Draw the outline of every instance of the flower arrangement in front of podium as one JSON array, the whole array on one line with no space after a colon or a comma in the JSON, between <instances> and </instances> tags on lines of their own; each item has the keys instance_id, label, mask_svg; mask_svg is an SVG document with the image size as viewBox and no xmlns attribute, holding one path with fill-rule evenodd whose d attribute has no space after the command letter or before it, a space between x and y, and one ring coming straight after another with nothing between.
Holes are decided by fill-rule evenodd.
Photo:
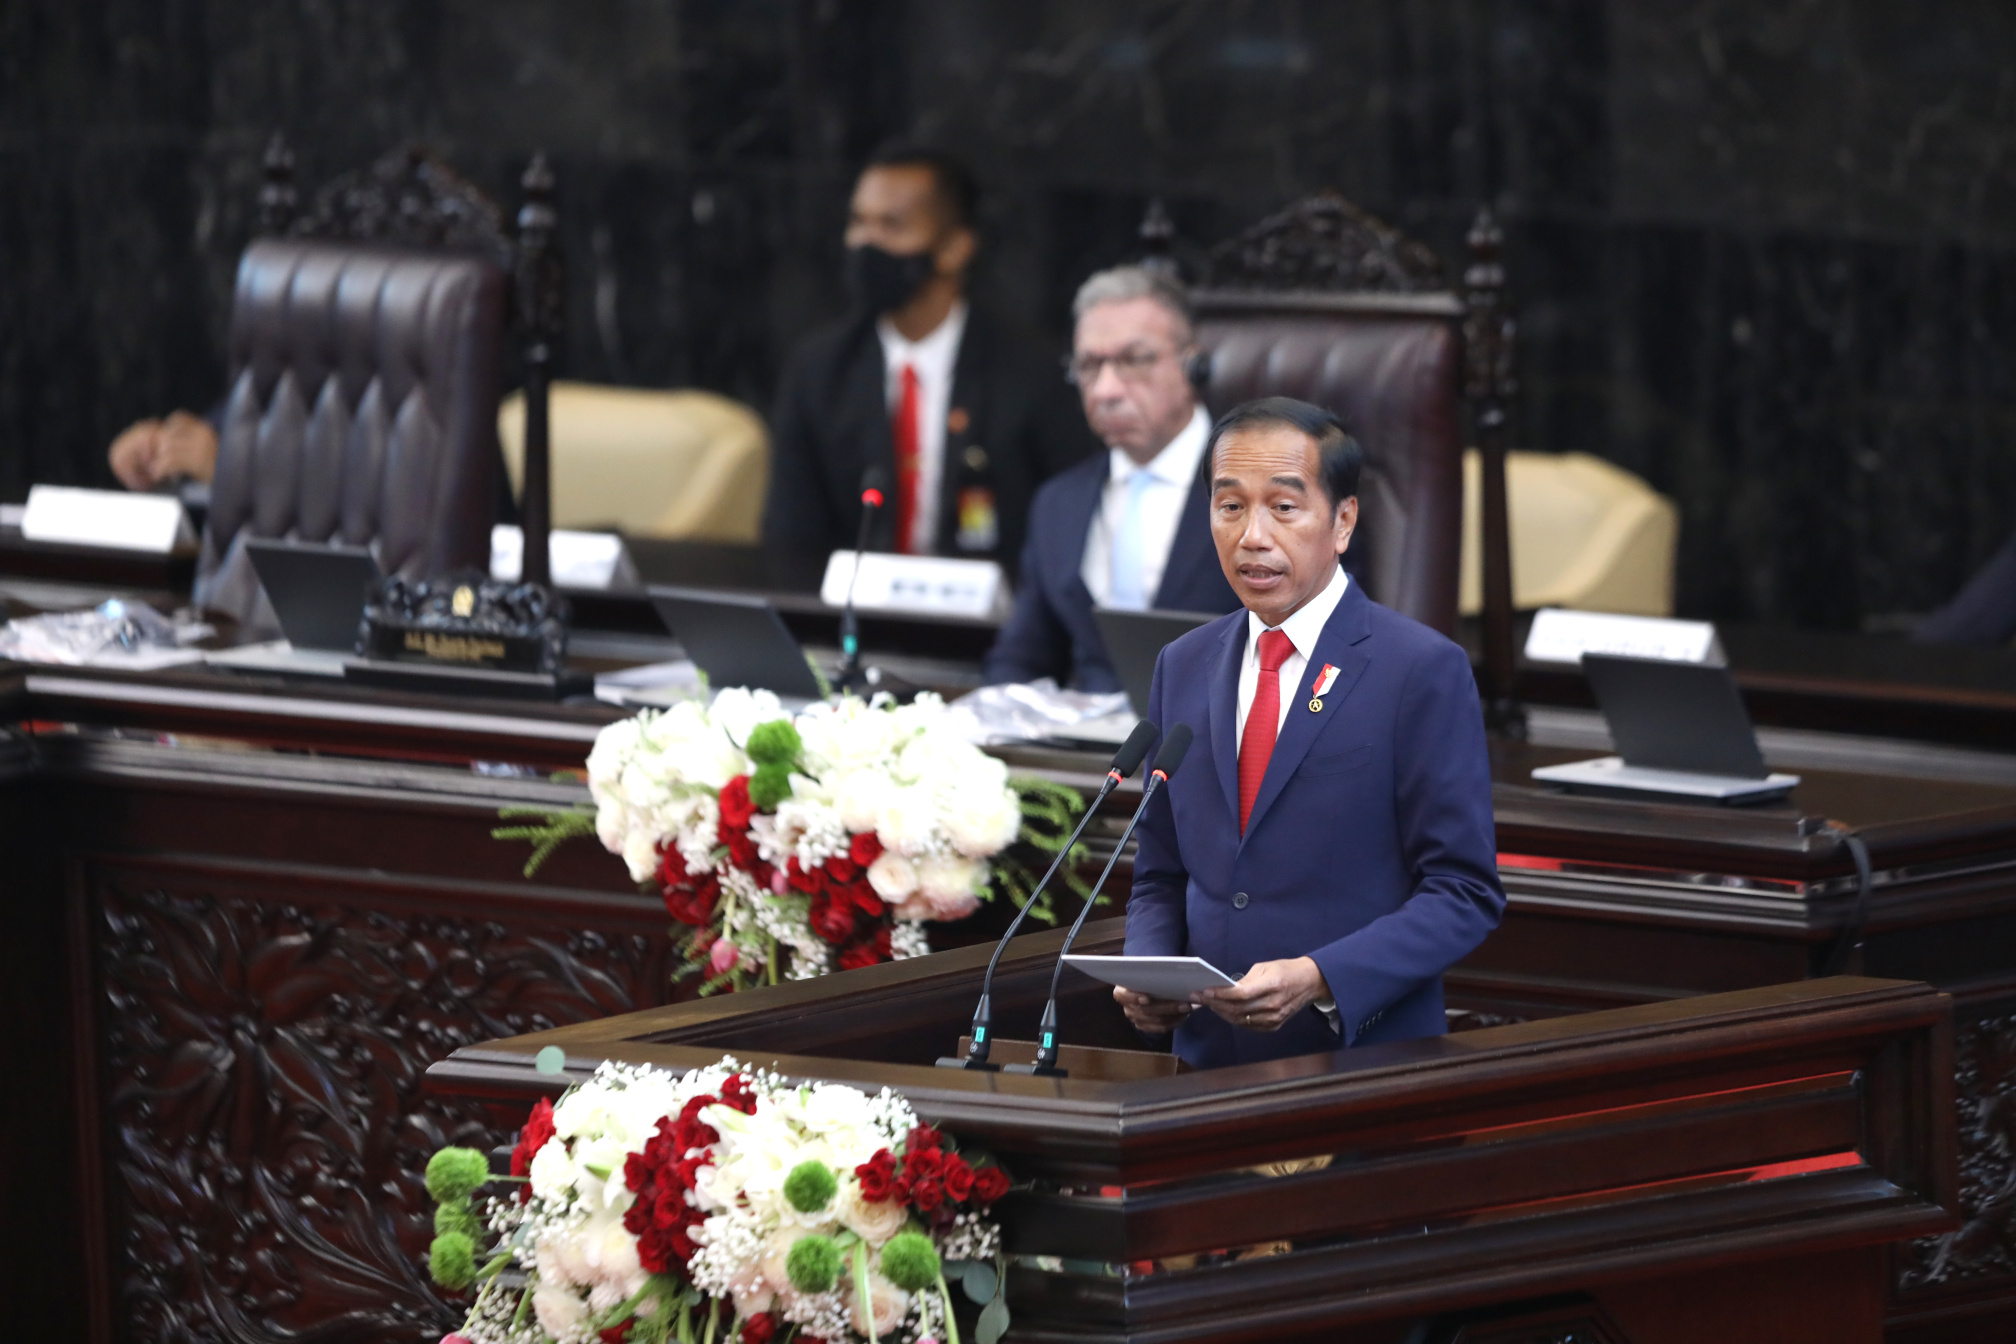
<instances>
[{"instance_id":1,"label":"flower arrangement in front of podium","mask_svg":"<svg viewBox=\"0 0 2016 1344\"><path fill-rule=\"evenodd\" d=\"M494 1179L486 1155L469 1148L444 1148L428 1163L427 1184L438 1205L429 1268L443 1288L476 1293L464 1325L443 1344L877 1344L960 1344L950 1282L979 1304L978 1344L994 1344L1007 1325L1000 1232L987 1210L1010 1186L1004 1170L986 1159L970 1160L889 1089L874 1095L836 1083L796 1084L727 1059L684 1075L608 1063L557 1102L539 1101L510 1158L514 1192L478 1203L476 1195Z\"/></svg>"},{"instance_id":2,"label":"flower arrangement in front of podium","mask_svg":"<svg viewBox=\"0 0 2016 1344\"><path fill-rule=\"evenodd\" d=\"M701 994L861 967L927 953L926 922L964 919L997 889L1026 900L1032 875L1003 852L1019 838L1054 854L1067 835L1077 794L1057 784L1018 778L956 731L943 700L925 693L908 704L846 696L788 715L771 692L727 688L706 705L689 701L613 723L600 732L586 764L595 835L627 864L634 880L655 885L681 932L682 975L702 974ZM587 813L545 814L545 824L499 829L498 836L538 841L528 875L560 839L589 830Z\"/></svg>"}]
</instances>

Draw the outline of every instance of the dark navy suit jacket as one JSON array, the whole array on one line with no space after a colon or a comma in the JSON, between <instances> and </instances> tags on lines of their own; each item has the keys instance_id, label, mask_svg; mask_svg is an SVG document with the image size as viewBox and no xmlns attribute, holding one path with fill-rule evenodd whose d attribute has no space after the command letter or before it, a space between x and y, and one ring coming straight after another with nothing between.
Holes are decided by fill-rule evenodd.
<instances>
[{"instance_id":1,"label":"dark navy suit jacket","mask_svg":"<svg viewBox=\"0 0 2016 1344\"><path fill-rule=\"evenodd\" d=\"M1188 722L1198 738L1182 770L1152 801L1142 822L1124 945L1129 955L1196 955L1238 978L1259 962L1309 955L1321 969L1341 1015L1342 1039L1312 1007L1274 1033L1245 1032L1200 1008L1176 1031L1176 1052L1197 1067L1217 1067L1439 1034L1446 1028L1440 975L1479 944L1499 921L1505 899L1497 872L1490 777L1480 704L1467 655L1442 636L1371 601L1354 579L1323 629L1278 738L1242 840L1238 823L1236 692L1248 634L1243 609L1171 642L1158 661L1147 717L1165 728ZM1316 711L1310 692L1325 663L1341 670Z\"/></svg>"},{"instance_id":2,"label":"dark navy suit jacket","mask_svg":"<svg viewBox=\"0 0 2016 1344\"><path fill-rule=\"evenodd\" d=\"M1087 538L1110 473L1110 452L1102 451L1053 477L1038 489L1032 506L1014 608L982 665L987 683L1032 681L1046 676L1088 692L1111 692L1122 688L1093 617L1094 601L1080 574ZM1187 495L1153 606L1165 610L1211 613L1233 610L1239 603L1223 574L1211 537L1209 516L1208 457Z\"/></svg>"}]
</instances>

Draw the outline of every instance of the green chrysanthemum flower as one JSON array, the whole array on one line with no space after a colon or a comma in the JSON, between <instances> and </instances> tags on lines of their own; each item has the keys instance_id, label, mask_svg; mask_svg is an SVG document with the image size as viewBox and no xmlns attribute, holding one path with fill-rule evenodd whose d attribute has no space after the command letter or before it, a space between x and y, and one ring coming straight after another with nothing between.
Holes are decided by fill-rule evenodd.
<instances>
[{"instance_id":1,"label":"green chrysanthemum flower","mask_svg":"<svg viewBox=\"0 0 2016 1344\"><path fill-rule=\"evenodd\" d=\"M799 733L789 720L780 719L758 725L751 730L745 749L750 759L760 765L776 765L788 768L797 762L803 751L803 744Z\"/></svg>"},{"instance_id":2,"label":"green chrysanthemum flower","mask_svg":"<svg viewBox=\"0 0 2016 1344\"><path fill-rule=\"evenodd\" d=\"M786 1263L787 1274L793 1286L804 1293L821 1293L830 1291L838 1280L841 1267L841 1256L838 1248L830 1237L814 1234L800 1238L789 1251Z\"/></svg>"},{"instance_id":3,"label":"green chrysanthemum flower","mask_svg":"<svg viewBox=\"0 0 2016 1344\"><path fill-rule=\"evenodd\" d=\"M749 795L753 804L761 811L774 811L779 804L791 797L790 765L766 763L759 766L749 778Z\"/></svg>"},{"instance_id":4,"label":"green chrysanthemum flower","mask_svg":"<svg viewBox=\"0 0 2016 1344\"><path fill-rule=\"evenodd\" d=\"M920 1291L936 1283L941 1271L940 1257L929 1238L921 1232L910 1230L896 1234L883 1246L881 1253L882 1273L899 1288L912 1292Z\"/></svg>"},{"instance_id":5,"label":"green chrysanthemum flower","mask_svg":"<svg viewBox=\"0 0 2016 1344\"><path fill-rule=\"evenodd\" d=\"M434 1219L434 1229L437 1234L458 1233L470 1239L472 1243L479 1238L483 1230L481 1221L467 1200L456 1200L443 1203L437 1206Z\"/></svg>"},{"instance_id":6,"label":"green chrysanthemum flower","mask_svg":"<svg viewBox=\"0 0 2016 1344\"><path fill-rule=\"evenodd\" d=\"M825 1164L816 1160L807 1160L794 1167L786 1177L782 1191L792 1207L801 1213L816 1213L828 1207L837 1191L837 1180L832 1170Z\"/></svg>"},{"instance_id":7,"label":"green chrysanthemum flower","mask_svg":"<svg viewBox=\"0 0 2016 1344\"><path fill-rule=\"evenodd\" d=\"M469 1237L459 1232L446 1232L435 1237L430 1248L429 1264L431 1275L436 1283L451 1291L461 1291L473 1282L476 1273L474 1245Z\"/></svg>"},{"instance_id":8,"label":"green chrysanthemum flower","mask_svg":"<svg viewBox=\"0 0 2016 1344\"><path fill-rule=\"evenodd\" d=\"M491 1177L489 1161L486 1155L476 1150L463 1147L448 1147L437 1152L428 1162L425 1174L426 1189L439 1204L465 1199Z\"/></svg>"}]
</instances>

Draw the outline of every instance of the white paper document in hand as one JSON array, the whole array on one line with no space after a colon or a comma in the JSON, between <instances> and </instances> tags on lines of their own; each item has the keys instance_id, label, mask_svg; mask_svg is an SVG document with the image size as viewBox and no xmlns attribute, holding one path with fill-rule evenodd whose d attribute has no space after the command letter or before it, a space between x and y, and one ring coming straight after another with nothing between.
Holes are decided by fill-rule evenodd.
<instances>
[{"instance_id":1,"label":"white paper document in hand","mask_svg":"<svg viewBox=\"0 0 2016 1344\"><path fill-rule=\"evenodd\" d=\"M1159 999L1184 1001L1191 993L1234 985L1237 981L1201 958L1186 956L1109 956L1072 954L1063 958L1064 963L1097 979Z\"/></svg>"}]
</instances>

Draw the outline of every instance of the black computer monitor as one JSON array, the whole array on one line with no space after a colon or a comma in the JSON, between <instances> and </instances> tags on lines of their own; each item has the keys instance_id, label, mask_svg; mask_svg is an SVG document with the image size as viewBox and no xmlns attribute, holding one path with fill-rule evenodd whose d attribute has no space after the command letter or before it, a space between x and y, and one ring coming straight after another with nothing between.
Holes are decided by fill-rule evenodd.
<instances>
[{"instance_id":1,"label":"black computer monitor","mask_svg":"<svg viewBox=\"0 0 2016 1344\"><path fill-rule=\"evenodd\" d=\"M351 653L356 646L361 616L370 591L382 576L377 561L369 549L265 539L247 539L246 551L288 642L298 650Z\"/></svg>"},{"instance_id":2,"label":"black computer monitor","mask_svg":"<svg viewBox=\"0 0 2016 1344\"><path fill-rule=\"evenodd\" d=\"M715 689L739 686L768 689L782 696L811 701L821 698L824 690L801 648L772 604L760 597L689 589L654 587L649 590L652 602L663 621Z\"/></svg>"}]
</instances>

